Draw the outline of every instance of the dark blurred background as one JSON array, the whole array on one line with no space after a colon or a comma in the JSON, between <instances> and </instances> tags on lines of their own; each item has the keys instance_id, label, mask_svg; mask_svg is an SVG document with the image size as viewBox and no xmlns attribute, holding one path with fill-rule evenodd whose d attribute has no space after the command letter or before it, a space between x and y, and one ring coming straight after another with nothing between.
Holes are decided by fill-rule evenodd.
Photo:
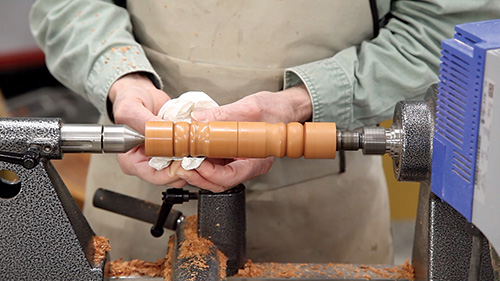
<instances>
[{"instance_id":1,"label":"dark blurred background","mask_svg":"<svg viewBox=\"0 0 500 281\"><path fill-rule=\"evenodd\" d=\"M1 1L0 16L0 89L5 106L3 115L20 116L59 117L65 122L97 122L98 112L94 107L82 98L62 86L48 71L44 61L44 55L38 47L30 32L29 23L29 12L34 0L23 0L19 1Z\"/></svg>"}]
</instances>

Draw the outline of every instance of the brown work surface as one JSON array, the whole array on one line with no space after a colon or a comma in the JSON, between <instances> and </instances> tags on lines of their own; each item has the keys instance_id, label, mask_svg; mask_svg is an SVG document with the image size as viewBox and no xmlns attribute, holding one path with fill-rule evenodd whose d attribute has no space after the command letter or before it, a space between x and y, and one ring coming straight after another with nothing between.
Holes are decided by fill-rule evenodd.
<instances>
[{"instance_id":1,"label":"brown work surface","mask_svg":"<svg viewBox=\"0 0 500 281\"><path fill-rule=\"evenodd\" d=\"M332 263L326 264L315 264L305 263L301 264L283 263L255 263L248 261L245 265L245 269L240 269L238 273L235 277L248 277L271 278L297 278L312 279L316 278L333 279L350 279L373 280L381 279L398 280L412 280L414 277L414 271L408 261L402 265L393 265L389 266L383 265L365 265L343 264L336 264Z\"/></svg>"}]
</instances>

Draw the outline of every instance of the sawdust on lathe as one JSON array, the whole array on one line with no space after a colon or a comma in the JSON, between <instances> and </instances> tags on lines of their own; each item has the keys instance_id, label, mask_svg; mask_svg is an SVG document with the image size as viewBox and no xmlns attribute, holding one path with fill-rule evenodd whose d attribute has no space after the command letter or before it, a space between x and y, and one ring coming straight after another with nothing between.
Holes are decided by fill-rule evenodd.
<instances>
[{"instance_id":1,"label":"sawdust on lathe","mask_svg":"<svg viewBox=\"0 0 500 281\"><path fill-rule=\"evenodd\" d=\"M226 279L227 257L216 248L212 242L204 238L198 237L197 230L197 216L190 216L185 218L184 229L185 240L179 244L177 259L189 259L190 262L182 264L181 267L186 267L204 269L208 268L206 259L214 249L217 251L217 256L220 268L220 280ZM168 243L168 251L166 257L155 262L149 262L141 260L124 261L121 259L110 263L110 267L109 276L114 277L137 276L164 277L167 281L172 279L172 268L174 260L174 236L171 236Z\"/></svg>"},{"instance_id":2,"label":"sawdust on lathe","mask_svg":"<svg viewBox=\"0 0 500 281\"><path fill-rule=\"evenodd\" d=\"M303 270L301 268L304 264L278 263L254 263L249 259L245 264L244 268L239 270L235 277L258 277L277 278L281 278L302 277Z\"/></svg>"},{"instance_id":3,"label":"sawdust on lathe","mask_svg":"<svg viewBox=\"0 0 500 281\"><path fill-rule=\"evenodd\" d=\"M106 255L106 253L110 251L111 249L108 238L100 236L94 236L92 241L95 252L94 253L94 264L97 266L105 259Z\"/></svg>"},{"instance_id":4,"label":"sawdust on lathe","mask_svg":"<svg viewBox=\"0 0 500 281\"><path fill-rule=\"evenodd\" d=\"M172 269L173 259L174 259L173 255L174 249L173 250L174 244L174 236L170 236L169 239L168 246L168 250L165 261L164 265L165 267L162 273L162 276L164 276L166 281L171 280Z\"/></svg>"},{"instance_id":5,"label":"sawdust on lathe","mask_svg":"<svg viewBox=\"0 0 500 281\"><path fill-rule=\"evenodd\" d=\"M159 259L155 262L150 262L136 259L131 261L123 261L123 259L119 259L110 263L109 264L109 276L112 277L144 276L157 277L165 277L165 280L170 280L170 270L173 258L173 246L174 240L172 235L169 240L169 250L165 258Z\"/></svg>"},{"instance_id":6,"label":"sawdust on lathe","mask_svg":"<svg viewBox=\"0 0 500 281\"><path fill-rule=\"evenodd\" d=\"M402 279L414 280L414 274L415 270L410 264L408 259L401 265L389 267L386 267L382 269L371 266L367 266L363 265L361 267L365 272L369 271L377 275L377 277L388 278L397 280Z\"/></svg>"},{"instance_id":7,"label":"sawdust on lathe","mask_svg":"<svg viewBox=\"0 0 500 281\"><path fill-rule=\"evenodd\" d=\"M213 242L198 236L198 230L197 225L198 219L196 215L192 216L185 217L184 230L185 240L180 243L177 259L188 259L190 263L183 263L180 267L185 267L194 268L202 270L208 268L207 259L212 251L216 250L220 268L219 266L220 277L222 280L226 278L227 257L214 246ZM194 275L198 270L193 270Z\"/></svg>"},{"instance_id":8,"label":"sawdust on lathe","mask_svg":"<svg viewBox=\"0 0 500 281\"><path fill-rule=\"evenodd\" d=\"M226 255L219 250L217 250L217 254L218 258L220 271L219 272L219 276L221 280L224 280L226 277L227 263L228 259Z\"/></svg>"},{"instance_id":9,"label":"sawdust on lathe","mask_svg":"<svg viewBox=\"0 0 500 281\"><path fill-rule=\"evenodd\" d=\"M165 263L166 259L164 257L163 259L159 259L155 262L149 262L142 260L137 259L130 261L124 261L121 259L114 261L110 263L110 270L109 275L114 277L135 276L164 277Z\"/></svg>"},{"instance_id":10,"label":"sawdust on lathe","mask_svg":"<svg viewBox=\"0 0 500 281\"><path fill-rule=\"evenodd\" d=\"M206 239L199 237L197 231L197 215L185 217L185 221L184 230L185 240L180 243L178 258L180 259L185 258L194 258L201 259L205 257L210 253L211 247L213 247L213 243Z\"/></svg>"},{"instance_id":11,"label":"sawdust on lathe","mask_svg":"<svg viewBox=\"0 0 500 281\"><path fill-rule=\"evenodd\" d=\"M330 263L326 264L288 263L254 263L249 259L242 270L241 268L235 276L237 277L258 278L353 278L369 280L376 278L385 278L395 280L405 279L414 280L414 270L408 260L403 264L390 267L378 268L367 265L339 264Z\"/></svg>"}]
</instances>

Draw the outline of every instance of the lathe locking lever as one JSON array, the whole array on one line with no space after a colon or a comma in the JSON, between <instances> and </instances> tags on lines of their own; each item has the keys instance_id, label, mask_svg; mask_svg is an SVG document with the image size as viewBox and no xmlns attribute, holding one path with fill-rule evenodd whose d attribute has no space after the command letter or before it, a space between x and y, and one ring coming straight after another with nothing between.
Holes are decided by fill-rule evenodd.
<instances>
[{"instance_id":1,"label":"lathe locking lever","mask_svg":"<svg viewBox=\"0 0 500 281\"><path fill-rule=\"evenodd\" d=\"M163 235L164 231L163 227L174 204L181 204L188 201L192 199L198 199L197 194L180 188L171 188L162 193L163 197L162 199L163 201L156 223L151 227L151 234L155 237L160 237Z\"/></svg>"},{"instance_id":2,"label":"lathe locking lever","mask_svg":"<svg viewBox=\"0 0 500 281\"><path fill-rule=\"evenodd\" d=\"M0 151L0 161L8 162L10 163L22 165L25 169L31 169L35 167L39 163L40 155L40 149L37 145L33 145L27 149L25 153L17 153L4 151Z\"/></svg>"}]
</instances>

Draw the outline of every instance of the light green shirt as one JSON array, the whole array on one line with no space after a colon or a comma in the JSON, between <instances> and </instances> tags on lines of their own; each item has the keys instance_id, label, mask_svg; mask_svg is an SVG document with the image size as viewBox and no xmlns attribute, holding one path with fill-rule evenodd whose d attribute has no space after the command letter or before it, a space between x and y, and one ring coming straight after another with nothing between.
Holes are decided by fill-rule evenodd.
<instances>
[{"instance_id":1,"label":"light green shirt","mask_svg":"<svg viewBox=\"0 0 500 281\"><path fill-rule=\"evenodd\" d=\"M400 0L378 0L378 13L384 15L389 11L391 18L376 38L338 52L333 57L290 68L285 71L285 88L304 82L310 94L313 106L313 121L335 121L340 129L350 129L366 125L372 125L392 117L395 102L406 99L422 98L428 86L438 81L438 76L441 40L453 37L455 24L500 18L500 0L428 0L422 1ZM38 0L33 7L30 18L32 32L46 55L47 65L52 74L63 84L72 90L83 95L97 107L101 113L106 113L106 99L110 87L120 76L139 71L149 73L154 83L160 88L162 81L149 62L143 50L132 34L132 25L127 11L110 1L84 0Z\"/></svg>"}]
</instances>

